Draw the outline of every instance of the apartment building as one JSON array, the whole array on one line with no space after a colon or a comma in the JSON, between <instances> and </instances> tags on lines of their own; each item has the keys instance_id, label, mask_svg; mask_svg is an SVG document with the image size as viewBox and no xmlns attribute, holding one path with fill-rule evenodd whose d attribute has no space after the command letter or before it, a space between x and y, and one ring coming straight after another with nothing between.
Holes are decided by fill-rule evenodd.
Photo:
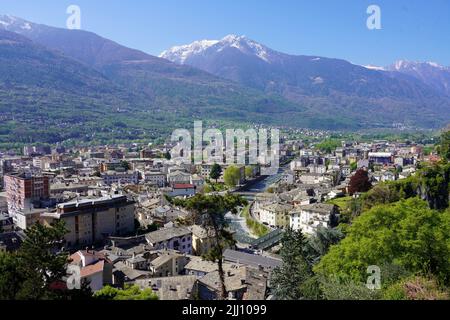
<instances>
[{"instance_id":1,"label":"apartment building","mask_svg":"<svg viewBox=\"0 0 450 320\"><path fill-rule=\"evenodd\" d=\"M317 203L313 204L301 206L290 212L290 226L294 231L301 230L305 234L310 235L314 235L320 227L328 228L336 226L339 218L339 212L336 206L331 204Z\"/></svg>"},{"instance_id":2,"label":"apartment building","mask_svg":"<svg viewBox=\"0 0 450 320\"><path fill-rule=\"evenodd\" d=\"M50 189L49 178L46 176L33 174L30 172L23 172L19 173L13 173L5 175L5 186L7 198L8 210L10 216L12 216L14 223L22 229L26 229L31 224L37 221L40 211L40 201L48 199L50 195ZM26 219L26 215L33 216L32 219Z\"/></svg>"},{"instance_id":3,"label":"apartment building","mask_svg":"<svg viewBox=\"0 0 450 320\"><path fill-rule=\"evenodd\" d=\"M112 195L93 199L89 198L65 203L57 205L56 212L42 214L42 219L49 224L55 220L64 220L68 232L65 237L68 247L72 247L89 246L95 243L102 243L109 236L123 236L128 235L134 232L134 219L135 203L127 199L127 197L122 195Z\"/></svg>"}]
</instances>

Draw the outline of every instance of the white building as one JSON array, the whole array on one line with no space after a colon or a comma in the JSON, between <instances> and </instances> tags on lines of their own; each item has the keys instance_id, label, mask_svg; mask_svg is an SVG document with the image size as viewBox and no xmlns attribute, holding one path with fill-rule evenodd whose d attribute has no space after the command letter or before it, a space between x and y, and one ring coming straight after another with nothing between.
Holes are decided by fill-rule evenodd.
<instances>
[{"instance_id":1,"label":"white building","mask_svg":"<svg viewBox=\"0 0 450 320\"><path fill-rule=\"evenodd\" d=\"M88 284L93 292L101 290L105 285L112 285L112 271L113 267L110 261L100 253L92 251L79 251L70 256L70 261L69 268L78 267L80 271L80 285L84 284Z\"/></svg>"},{"instance_id":2,"label":"white building","mask_svg":"<svg viewBox=\"0 0 450 320\"><path fill-rule=\"evenodd\" d=\"M175 184L190 184L191 176L192 175L181 171L174 171L176 172L172 172L167 175L167 181L171 186Z\"/></svg>"},{"instance_id":3,"label":"white building","mask_svg":"<svg viewBox=\"0 0 450 320\"><path fill-rule=\"evenodd\" d=\"M158 250L166 249L173 250L188 254L192 254L192 233L189 229L180 227L173 227L162 229L146 234L146 239L149 244L153 247Z\"/></svg>"},{"instance_id":4,"label":"white building","mask_svg":"<svg viewBox=\"0 0 450 320\"><path fill-rule=\"evenodd\" d=\"M146 171L142 173L142 177L145 183L156 186L160 187L160 188L165 186L166 184L166 175L163 173L159 171Z\"/></svg>"},{"instance_id":5,"label":"white building","mask_svg":"<svg viewBox=\"0 0 450 320\"><path fill-rule=\"evenodd\" d=\"M283 228L288 227L290 222L289 217L289 213L291 209L292 211L293 206L288 204L284 204L274 203L276 204L267 205L260 208L259 213L259 218L260 222L275 228Z\"/></svg>"},{"instance_id":6,"label":"white building","mask_svg":"<svg viewBox=\"0 0 450 320\"><path fill-rule=\"evenodd\" d=\"M337 223L339 215L338 211L336 206L329 204L317 203L299 207L290 212L290 227L294 230L301 230L305 234L310 235L314 235L319 227L334 227Z\"/></svg>"},{"instance_id":7,"label":"white building","mask_svg":"<svg viewBox=\"0 0 450 320\"><path fill-rule=\"evenodd\" d=\"M101 178L103 179L103 183L107 185L118 184L138 184L139 182L139 173L136 171L126 171L122 172L114 171L108 171L101 174Z\"/></svg>"}]
</instances>

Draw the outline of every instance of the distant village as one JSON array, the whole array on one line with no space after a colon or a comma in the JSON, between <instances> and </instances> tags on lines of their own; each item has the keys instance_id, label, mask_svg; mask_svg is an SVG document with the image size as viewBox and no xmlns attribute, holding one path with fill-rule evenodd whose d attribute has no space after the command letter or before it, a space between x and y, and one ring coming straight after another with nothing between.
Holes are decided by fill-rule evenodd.
<instances>
[{"instance_id":1,"label":"distant village","mask_svg":"<svg viewBox=\"0 0 450 320\"><path fill-rule=\"evenodd\" d=\"M280 158L282 165L276 177L265 177L260 174L262 165L238 166L239 178L234 186L225 186L224 175L228 166L222 166L220 177L211 178L212 164L199 165L178 163L168 156L173 145L168 144L156 147L133 144L113 146L72 148L40 146L25 146L21 155L10 152L0 153L0 250L13 252L19 248L26 235L25 231L38 222L49 227L55 221L63 220L68 231L65 237L64 249L70 253L70 264L81 267L81 280L89 284L94 293L107 285L122 288L130 283L144 289L150 287L160 300L212 300L220 297L221 289L217 264L204 258L213 245L211 234L200 225L191 225L185 221L190 212L170 204L167 197L187 199L201 193L232 192L248 199L247 217L231 217L230 230L236 237L236 245L228 247L223 254L226 289L230 300L271 300L271 274L282 262L277 254L284 229L301 230L307 236L314 235L319 228L333 228L339 224L341 212L331 200L349 196L350 179L360 170L366 171L372 185L382 182L404 179L414 174L420 161L435 161L434 155L424 156L424 146L414 143L396 143L385 141L373 141L369 143L346 141L330 152L324 152L299 140L285 140L281 143ZM245 222L249 219L265 230L259 235Z\"/></svg>"}]
</instances>

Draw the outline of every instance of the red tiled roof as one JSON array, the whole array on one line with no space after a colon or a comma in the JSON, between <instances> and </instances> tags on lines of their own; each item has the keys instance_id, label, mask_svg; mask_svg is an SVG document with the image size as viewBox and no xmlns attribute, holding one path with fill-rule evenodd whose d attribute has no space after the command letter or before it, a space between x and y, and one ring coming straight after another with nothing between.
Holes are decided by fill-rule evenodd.
<instances>
[{"instance_id":1,"label":"red tiled roof","mask_svg":"<svg viewBox=\"0 0 450 320\"><path fill-rule=\"evenodd\" d=\"M101 261L99 261L95 264L87 266L81 269L81 273L80 274L81 278L87 277L94 274L101 272L103 272L104 267L105 263L102 259Z\"/></svg>"},{"instance_id":2,"label":"red tiled roof","mask_svg":"<svg viewBox=\"0 0 450 320\"><path fill-rule=\"evenodd\" d=\"M91 251L88 252L88 251L81 250L73 254L69 257L69 260L74 264L79 264L81 261L81 255L86 256L84 257L90 256L95 258L99 260L108 260L106 256L103 253Z\"/></svg>"},{"instance_id":3,"label":"red tiled roof","mask_svg":"<svg viewBox=\"0 0 450 320\"><path fill-rule=\"evenodd\" d=\"M174 184L174 189L194 189L195 187L194 185L190 184Z\"/></svg>"},{"instance_id":4,"label":"red tiled roof","mask_svg":"<svg viewBox=\"0 0 450 320\"><path fill-rule=\"evenodd\" d=\"M70 264L71 263L76 264L79 264L81 261L81 257L79 253L77 252L73 254L69 257Z\"/></svg>"}]
</instances>

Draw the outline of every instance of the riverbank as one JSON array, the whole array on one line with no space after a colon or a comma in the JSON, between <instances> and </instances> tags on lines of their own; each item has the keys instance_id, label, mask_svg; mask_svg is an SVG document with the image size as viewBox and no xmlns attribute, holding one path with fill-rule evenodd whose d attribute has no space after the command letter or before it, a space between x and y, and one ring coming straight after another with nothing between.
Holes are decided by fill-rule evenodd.
<instances>
[{"instance_id":1,"label":"riverbank","mask_svg":"<svg viewBox=\"0 0 450 320\"><path fill-rule=\"evenodd\" d=\"M270 232L270 229L266 226L255 219L253 217L250 212L252 204L247 206L242 210L241 215L245 220L246 224L248 228L252 233L254 235L258 238L260 238L264 236Z\"/></svg>"}]
</instances>

